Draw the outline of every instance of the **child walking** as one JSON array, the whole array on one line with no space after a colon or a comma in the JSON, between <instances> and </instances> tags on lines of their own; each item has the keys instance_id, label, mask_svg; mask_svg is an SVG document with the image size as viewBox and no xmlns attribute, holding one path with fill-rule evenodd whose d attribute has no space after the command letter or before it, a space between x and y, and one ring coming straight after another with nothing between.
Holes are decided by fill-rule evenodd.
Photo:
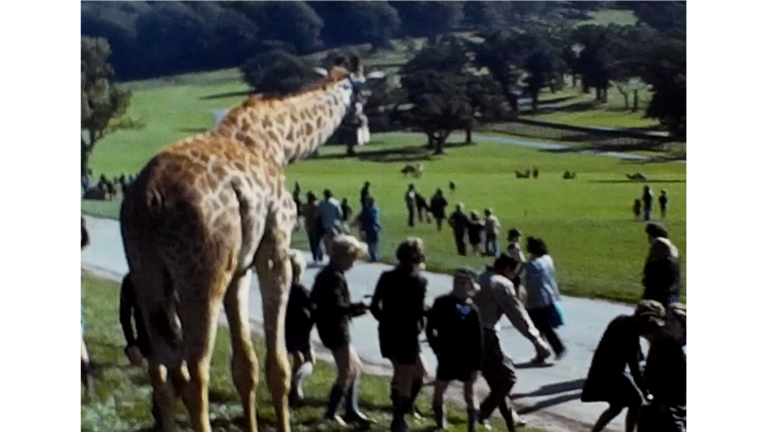
<instances>
[{"instance_id":1,"label":"child walking","mask_svg":"<svg viewBox=\"0 0 768 432\"><path fill-rule=\"evenodd\" d=\"M310 336L314 323L311 312L310 292L301 282L301 278L306 268L306 262L301 252L296 250L289 250L289 259L292 269L292 281L287 305L285 331L286 343L286 349L293 359L292 377L289 395L289 404L293 409L304 399L303 382L313 371L315 360L314 352L311 346Z\"/></svg>"},{"instance_id":2,"label":"child walking","mask_svg":"<svg viewBox=\"0 0 768 432\"><path fill-rule=\"evenodd\" d=\"M475 397L474 386L482 367L483 333L479 312L471 299L480 288L476 281L477 277L473 270L459 269L454 274L452 292L436 298L427 318L427 339L437 358L437 369L433 400L433 410L438 431L446 427L443 406L443 395L451 381L462 381L468 417L468 432L475 432L478 418L478 407Z\"/></svg>"}]
</instances>

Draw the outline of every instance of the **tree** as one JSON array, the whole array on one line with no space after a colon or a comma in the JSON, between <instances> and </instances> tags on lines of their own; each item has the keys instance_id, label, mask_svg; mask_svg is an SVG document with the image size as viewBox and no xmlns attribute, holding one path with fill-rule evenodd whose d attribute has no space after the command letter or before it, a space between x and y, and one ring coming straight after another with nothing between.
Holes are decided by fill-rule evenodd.
<instances>
[{"instance_id":1,"label":"tree","mask_svg":"<svg viewBox=\"0 0 768 432\"><path fill-rule=\"evenodd\" d=\"M416 37L426 37L432 42L436 41L437 36L449 33L457 29L460 25L464 17L463 2L459 1L399 1L390 3L397 10L405 31L409 36Z\"/></svg>"},{"instance_id":2,"label":"tree","mask_svg":"<svg viewBox=\"0 0 768 432\"><path fill-rule=\"evenodd\" d=\"M652 87L652 97L646 112L647 117L659 119L660 123L665 126L673 137L684 140L686 136L686 45L685 40L670 38L661 35L646 46L640 54L644 60L640 71L640 77Z\"/></svg>"},{"instance_id":3,"label":"tree","mask_svg":"<svg viewBox=\"0 0 768 432\"><path fill-rule=\"evenodd\" d=\"M238 11L254 22L259 29L261 39L265 41L280 41L290 43L299 53L308 53L321 48L322 44L320 37L324 22L307 2L301 1L265 1L261 2L233 2L232 8Z\"/></svg>"},{"instance_id":4,"label":"tree","mask_svg":"<svg viewBox=\"0 0 768 432\"><path fill-rule=\"evenodd\" d=\"M240 69L244 82L249 85L253 93L263 93L273 95L282 95L298 91L307 84L317 79L317 75L313 70L313 64L302 58L280 49L276 49L258 55L251 59Z\"/></svg>"},{"instance_id":5,"label":"tree","mask_svg":"<svg viewBox=\"0 0 768 432\"><path fill-rule=\"evenodd\" d=\"M136 122L124 116L130 103L131 92L120 90L114 81L115 73L108 61L110 54L110 48L108 42L102 38L81 37L81 175L87 175L90 158L97 142L111 132L123 128L140 126Z\"/></svg>"},{"instance_id":6,"label":"tree","mask_svg":"<svg viewBox=\"0 0 768 432\"><path fill-rule=\"evenodd\" d=\"M333 24L324 26L321 36L326 45L335 46L370 43L374 49L383 48L391 48L391 40L400 32L401 22L397 10L386 2L364 1L345 2L335 1L310 2L311 6L322 19Z\"/></svg>"},{"instance_id":7,"label":"tree","mask_svg":"<svg viewBox=\"0 0 768 432\"><path fill-rule=\"evenodd\" d=\"M519 109L518 103L519 93L518 84L524 71L519 67L521 62L515 41L515 38L522 33L518 30L509 30L507 31L496 31L477 35L483 38L483 42L468 42L469 46L474 58L473 63L480 70L486 69L490 75L500 86L505 97L513 113L518 113Z\"/></svg>"},{"instance_id":8,"label":"tree","mask_svg":"<svg viewBox=\"0 0 768 432\"><path fill-rule=\"evenodd\" d=\"M468 94L469 76L466 66L468 61L461 42L454 37L447 37L424 48L401 69L401 84L407 96L408 102L414 106L405 117L408 123L423 131L427 136L429 148L433 148L435 154L443 154L446 140L454 130L468 129L473 124L474 119L471 99Z\"/></svg>"},{"instance_id":9,"label":"tree","mask_svg":"<svg viewBox=\"0 0 768 432\"><path fill-rule=\"evenodd\" d=\"M501 29L508 25L508 18L511 14L511 2L475 1L468 1L464 3L463 15L464 13L464 24L469 28L484 28L492 31Z\"/></svg>"}]
</instances>

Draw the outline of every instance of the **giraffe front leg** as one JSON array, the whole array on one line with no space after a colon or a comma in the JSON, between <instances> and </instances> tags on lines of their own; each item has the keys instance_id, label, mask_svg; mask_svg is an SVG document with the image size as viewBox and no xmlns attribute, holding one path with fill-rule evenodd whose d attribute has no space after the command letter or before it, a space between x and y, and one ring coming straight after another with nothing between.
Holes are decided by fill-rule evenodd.
<instances>
[{"instance_id":1,"label":"giraffe front leg","mask_svg":"<svg viewBox=\"0 0 768 432\"><path fill-rule=\"evenodd\" d=\"M276 414L278 432L290 432L289 415L288 392L290 385L290 367L285 344L285 331L284 327L287 299L291 270L286 252L288 243L283 241L262 245L257 256L257 272L259 277L263 308L264 328L267 348L266 369L267 384L269 388Z\"/></svg>"},{"instance_id":2,"label":"giraffe front leg","mask_svg":"<svg viewBox=\"0 0 768 432\"><path fill-rule=\"evenodd\" d=\"M224 301L225 310L230 328L232 351L231 369L233 381L241 399L246 425L246 432L257 432L256 408L257 410L256 391L258 383L258 361L255 355L251 339L251 331L249 321L249 294L252 271L248 270L245 274L234 279L228 288Z\"/></svg>"}]
</instances>

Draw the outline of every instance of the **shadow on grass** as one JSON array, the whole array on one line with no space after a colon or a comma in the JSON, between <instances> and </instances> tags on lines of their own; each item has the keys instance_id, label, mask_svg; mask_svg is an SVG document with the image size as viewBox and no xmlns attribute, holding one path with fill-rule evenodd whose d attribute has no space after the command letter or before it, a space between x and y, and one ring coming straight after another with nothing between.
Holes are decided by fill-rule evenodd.
<instances>
[{"instance_id":1,"label":"shadow on grass","mask_svg":"<svg viewBox=\"0 0 768 432\"><path fill-rule=\"evenodd\" d=\"M176 131L179 132L194 134L198 133L202 133L206 132L210 130L209 128L191 127L183 127L181 128L177 128Z\"/></svg>"},{"instance_id":2,"label":"shadow on grass","mask_svg":"<svg viewBox=\"0 0 768 432\"><path fill-rule=\"evenodd\" d=\"M511 395L511 399L518 399L526 397L532 397L551 396L574 391L579 390L583 387L585 380L586 379L583 378L541 386L539 389L528 393L516 394Z\"/></svg>"},{"instance_id":3,"label":"shadow on grass","mask_svg":"<svg viewBox=\"0 0 768 432\"><path fill-rule=\"evenodd\" d=\"M687 160L687 154L677 154L679 155L665 156L654 156L647 159L626 159L621 162L625 164L642 165L656 163L667 163L683 161Z\"/></svg>"},{"instance_id":4,"label":"shadow on grass","mask_svg":"<svg viewBox=\"0 0 768 432\"><path fill-rule=\"evenodd\" d=\"M633 140L633 142L622 142L616 143L615 140L605 140L601 142L595 142L595 137L590 135L580 134L577 139L572 136L564 138L561 141L574 142L584 142L589 141L591 145L579 146L570 146L562 148L552 149L542 149L542 151L553 153L573 153L594 151L595 152L605 152L628 153L642 151L661 151L661 147L659 143L654 141Z\"/></svg>"},{"instance_id":5,"label":"shadow on grass","mask_svg":"<svg viewBox=\"0 0 768 432\"><path fill-rule=\"evenodd\" d=\"M413 146L409 147L385 148L371 151L359 150L353 155L348 155L344 153L326 154L320 154L312 159L316 160L332 160L349 159L354 158L363 161L385 163L422 162L434 160L434 151L423 146ZM446 143L443 148L447 151L453 148L465 147L475 145L472 143Z\"/></svg>"},{"instance_id":6,"label":"shadow on grass","mask_svg":"<svg viewBox=\"0 0 768 432\"><path fill-rule=\"evenodd\" d=\"M227 98L234 97L242 96L246 97L252 95L252 91L234 91L232 92L228 92L210 95L202 96L201 95L200 100L214 100Z\"/></svg>"},{"instance_id":7,"label":"shadow on grass","mask_svg":"<svg viewBox=\"0 0 768 432\"><path fill-rule=\"evenodd\" d=\"M391 405L384 405L376 404L366 400L360 399L359 404L360 408L364 411L372 411L391 412ZM305 398L301 405L304 407L320 408L324 408L328 405L328 400L324 398L320 398L308 397L310 398Z\"/></svg>"},{"instance_id":8,"label":"shadow on grass","mask_svg":"<svg viewBox=\"0 0 768 432\"><path fill-rule=\"evenodd\" d=\"M558 396L548 399L539 402L535 404L530 406L522 407L517 410L520 415L528 414L555 406L564 403L574 400L580 399L581 395L581 392L577 392L575 393L567 394Z\"/></svg>"},{"instance_id":9,"label":"shadow on grass","mask_svg":"<svg viewBox=\"0 0 768 432\"><path fill-rule=\"evenodd\" d=\"M626 184L635 183L639 185L648 183L661 184L685 184L687 180L651 180L637 181L625 179L619 180L589 180L590 183L615 184Z\"/></svg>"}]
</instances>

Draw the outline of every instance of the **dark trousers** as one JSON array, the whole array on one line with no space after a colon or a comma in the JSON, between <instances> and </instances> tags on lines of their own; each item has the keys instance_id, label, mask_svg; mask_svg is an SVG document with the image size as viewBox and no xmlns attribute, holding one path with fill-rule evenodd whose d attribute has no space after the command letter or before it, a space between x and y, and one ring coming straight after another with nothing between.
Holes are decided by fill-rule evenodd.
<instances>
[{"instance_id":1,"label":"dark trousers","mask_svg":"<svg viewBox=\"0 0 768 432\"><path fill-rule=\"evenodd\" d=\"M314 260L317 261L323 261L323 251L321 245L321 237L316 234L312 233L313 234L309 234L309 243L311 252Z\"/></svg>"},{"instance_id":2,"label":"dark trousers","mask_svg":"<svg viewBox=\"0 0 768 432\"><path fill-rule=\"evenodd\" d=\"M513 421L510 407L507 402L507 398L512 388L516 382L516 375L514 369L512 360L506 356L502 350L496 330L484 328L483 345L483 357L482 374L490 389L490 394L481 402L479 411L481 419L488 419L497 407L506 421Z\"/></svg>"},{"instance_id":3,"label":"dark trousers","mask_svg":"<svg viewBox=\"0 0 768 432\"><path fill-rule=\"evenodd\" d=\"M650 205L645 205L643 210L644 214L644 219L647 221L651 220L652 214L652 206Z\"/></svg>"},{"instance_id":4,"label":"dark trousers","mask_svg":"<svg viewBox=\"0 0 768 432\"><path fill-rule=\"evenodd\" d=\"M466 256L467 252L466 251L466 244L464 240L464 233L462 232L454 232L454 237L457 249L458 254L464 256Z\"/></svg>"},{"instance_id":5,"label":"dark trousers","mask_svg":"<svg viewBox=\"0 0 768 432\"><path fill-rule=\"evenodd\" d=\"M552 326L551 322L551 318L554 306L551 305L546 307L527 309L528 313L535 326L551 346L556 354L558 355L564 352L565 348L562 342Z\"/></svg>"},{"instance_id":6,"label":"dark trousers","mask_svg":"<svg viewBox=\"0 0 768 432\"><path fill-rule=\"evenodd\" d=\"M408 221L407 222L409 227L413 227L415 224L415 212L416 214L415 208L411 206L407 206L408 217Z\"/></svg>"}]
</instances>

